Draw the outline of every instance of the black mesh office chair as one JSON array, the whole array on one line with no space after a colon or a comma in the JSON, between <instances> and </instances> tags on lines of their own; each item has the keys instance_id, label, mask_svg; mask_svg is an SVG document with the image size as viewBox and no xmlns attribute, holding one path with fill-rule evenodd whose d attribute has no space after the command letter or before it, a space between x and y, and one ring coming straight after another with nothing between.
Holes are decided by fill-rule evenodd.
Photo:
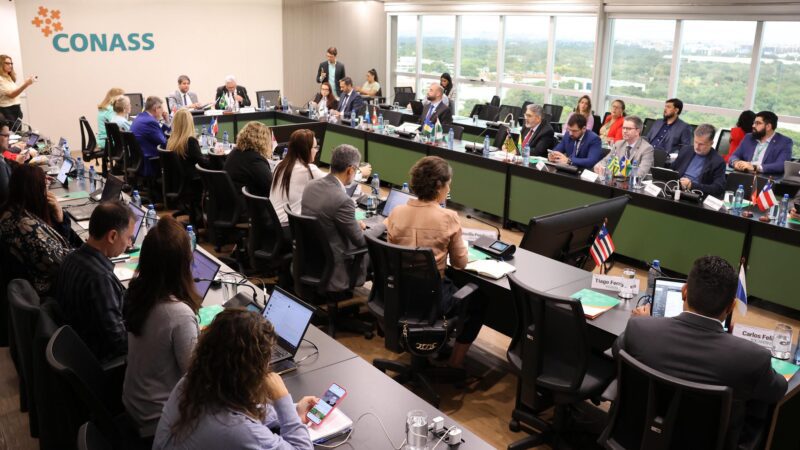
<instances>
[{"instance_id":1,"label":"black mesh office chair","mask_svg":"<svg viewBox=\"0 0 800 450\"><path fill-rule=\"evenodd\" d=\"M286 207L293 241L293 254L292 261L295 292L299 297L312 304L326 304L328 334L335 338L336 329L344 329L363 334L368 340L373 337L374 325L348 316L358 313L358 304L350 308L339 308L338 303L351 297L358 273L361 269L363 259L367 252L366 248L355 250L344 255L351 259L349 270L351 283L349 292L332 292L327 290L336 262L328 239L317 218L294 213ZM322 314L322 309L316 310Z\"/></svg>"},{"instance_id":2,"label":"black mesh office chair","mask_svg":"<svg viewBox=\"0 0 800 450\"><path fill-rule=\"evenodd\" d=\"M161 172L161 177L162 195L165 209L174 208L178 210L171 215L174 217L187 214L194 210L191 204L192 200L188 193L185 170L179 156L176 152L168 151L159 145L158 150ZM191 218L193 223L195 218Z\"/></svg>"},{"instance_id":3,"label":"black mesh office chair","mask_svg":"<svg viewBox=\"0 0 800 450\"><path fill-rule=\"evenodd\" d=\"M513 431L519 431L523 425L541 431L509 445L509 450L532 448L547 442L556 447L568 431L566 426L569 421L569 406L590 399L598 404L603 391L613 379L615 374L613 362L602 355L594 355L589 346L588 328L581 303L575 299L552 296L532 288L510 273L509 280L518 320L516 329L507 353L508 360L518 377L517 397L509 428ZM549 424L537 416L551 405L555 405L554 420Z\"/></svg>"},{"instance_id":4,"label":"black mesh office chair","mask_svg":"<svg viewBox=\"0 0 800 450\"><path fill-rule=\"evenodd\" d=\"M500 97L496 95L494 95L489 103L491 106L500 107Z\"/></svg>"},{"instance_id":5,"label":"black mesh office chair","mask_svg":"<svg viewBox=\"0 0 800 450\"><path fill-rule=\"evenodd\" d=\"M404 327L428 327L441 329L446 326L449 331L448 338L454 337L457 330L462 328L465 307L469 296L477 290L477 285L470 282L453 295L460 310L454 316L445 320L439 314L442 292L442 282L431 248L411 248L391 244L368 235L367 242L374 271L373 285L368 306L384 335L386 349L396 353L410 352L411 358L410 364L395 360L375 359L372 364L380 370L398 373L397 380L402 383L410 382L423 391L435 407L439 406L440 398L430 383L430 378L457 378L463 375L463 371L438 369L430 366L426 355L410 347L404 336ZM445 342L431 342L442 346Z\"/></svg>"},{"instance_id":6,"label":"black mesh office chair","mask_svg":"<svg viewBox=\"0 0 800 450\"><path fill-rule=\"evenodd\" d=\"M443 124L442 126L444 134L448 134L450 129L452 129L454 133L454 139L457 140L461 140L463 135L464 129L462 126L449 124Z\"/></svg>"},{"instance_id":7,"label":"black mesh office chair","mask_svg":"<svg viewBox=\"0 0 800 450\"><path fill-rule=\"evenodd\" d=\"M411 101L415 100L415 94L411 91L404 91L398 92L396 87L395 89L394 103L398 103L402 107L407 106Z\"/></svg>"},{"instance_id":8,"label":"black mesh office chair","mask_svg":"<svg viewBox=\"0 0 800 450\"><path fill-rule=\"evenodd\" d=\"M11 337L14 341L19 359L18 375L20 379L19 385L21 390L25 388L29 415L29 432L32 437L38 437L38 409L34 398L35 388L33 377L33 344L34 334L40 311L40 300L39 296L27 280L21 279L15 279L8 284L8 301L13 333Z\"/></svg>"},{"instance_id":9,"label":"black mesh office chair","mask_svg":"<svg viewBox=\"0 0 800 450\"><path fill-rule=\"evenodd\" d=\"M114 448L109 440L103 435L95 424L90 421L82 425L78 431L77 444L78 450L114 450Z\"/></svg>"},{"instance_id":10,"label":"black mesh office chair","mask_svg":"<svg viewBox=\"0 0 800 450\"><path fill-rule=\"evenodd\" d=\"M294 290L290 271L292 256L291 238L288 227L283 227L272 204L268 198L254 195L248 192L247 188L243 186L242 191L246 201L250 223L248 242L248 251L251 266L257 271L278 272L278 285L288 290Z\"/></svg>"},{"instance_id":11,"label":"black mesh office chair","mask_svg":"<svg viewBox=\"0 0 800 450\"><path fill-rule=\"evenodd\" d=\"M522 115L522 108L517 106L507 105L501 105L498 116L500 121L506 123L509 115L512 123L516 123L517 119Z\"/></svg>"},{"instance_id":12,"label":"black mesh office chair","mask_svg":"<svg viewBox=\"0 0 800 450\"><path fill-rule=\"evenodd\" d=\"M130 114L133 116L140 114L143 110L144 104L144 96L140 93L129 93L123 94L129 98L131 106Z\"/></svg>"},{"instance_id":13,"label":"black mesh office chair","mask_svg":"<svg viewBox=\"0 0 800 450\"><path fill-rule=\"evenodd\" d=\"M478 113L478 118L482 120L491 121L497 121L499 117L500 111L500 107L487 104L488 105L482 105L482 107Z\"/></svg>"},{"instance_id":14,"label":"black mesh office chair","mask_svg":"<svg viewBox=\"0 0 800 450\"><path fill-rule=\"evenodd\" d=\"M486 104L474 104L469 115L469 117L473 117L477 115L480 119L480 115L485 105Z\"/></svg>"},{"instance_id":15,"label":"black mesh office chair","mask_svg":"<svg viewBox=\"0 0 800 450\"><path fill-rule=\"evenodd\" d=\"M661 149L654 149L654 160L653 167L657 167L664 168L667 166L667 160L668 156L665 150Z\"/></svg>"},{"instance_id":16,"label":"black mesh office chair","mask_svg":"<svg viewBox=\"0 0 800 450\"><path fill-rule=\"evenodd\" d=\"M563 106L550 104L543 104L543 112L549 115L551 121L556 122L560 122L563 110Z\"/></svg>"},{"instance_id":17,"label":"black mesh office chair","mask_svg":"<svg viewBox=\"0 0 800 450\"><path fill-rule=\"evenodd\" d=\"M656 120L657 119L649 118L645 118L643 122L643 128L641 134L641 136L646 137L649 132Z\"/></svg>"},{"instance_id":18,"label":"black mesh office chair","mask_svg":"<svg viewBox=\"0 0 800 450\"><path fill-rule=\"evenodd\" d=\"M110 162L110 169L112 174L125 176L126 155L125 148L125 144L123 140L122 133L117 123L112 122L108 122L105 124L107 139L108 158Z\"/></svg>"},{"instance_id":19,"label":"black mesh office chair","mask_svg":"<svg viewBox=\"0 0 800 450\"><path fill-rule=\"evenodd\" d=\"M238 266L240 270L245 270L247 258L245 240L249 227L243 216L244 206L244 200L238 195L233 182L227 172L206 169L197 164L196 169L200 175L204 189L204 209L209 238L218 253L222 246L231 241L229 236L233 235L236 248L233 255L233 261L225 260L226 263L232 263Z\"/></svg>"},{"instance_id":20,"label":"black mesh office chair","mask_svg":"<svg viewBox=\"0 0 800 450\"><path fill-rule=\"evenodd\" d=\"M605 119L604 118L602 122L600 119L600 115L593 114L593 124L592 131L596 133L599 133L601 127ZM606 113L607 116L610 113Z\"/></svg>"},{"instance_id":21,"label":"black mesh office chair","mask_svg":"<svg viewBox=\"0 0 800 450\"><path fill-rule=\"evenodd\" d=\"M729 154L730 150L730 145L731 129L721 129L719 137L716 143L715 147L719 155L725 157Z\"/></svg>"},{"instance_id":22,"label":"black mesh office chair","mask_svg":"<svg viewBox=\"0 0 800 450\"><path fill-rule=\"evenodd\" d=\"M600 443L613 450L636 449L712 449L735 448L726 445L733 395L731 387L695 383L670 376L641 363L621 349L618 358L617 395L612 407L608 425L600 439Z\"/></svg>"},{"instance_id":23,"label":"black mesh office chair","mask_svg":"<svg viewBox=\"0 0 800 450\"><path fill-rule=\"evenodd\" d=\"M144 163L144 155L135 136L132 132L127 131L121 132L124 145L125 159L125 173L124 177L127 183L138 189L143 187L139 173Z\"/></svg>"},{"instance_id":24,"label":"black mesh office chair","mask_svg":"<svg viewBox=\"0 0 800 450\"><path fill-rule=\"evenodd\" d=\"M753 190L753 182L755 177L756 184L755 188L757 193L760 193L763 188L768 182L768 178L761 176L756 176L751 173L735 172L731 172L726 175L726 191L731 191L735 192L741 184L744 189L744 200L750 201Z\"/></svg>"},{"instance_id":25,"label":"black mesh office chair","mask_svg":"<svg viewBox=\"0 0 800 450\"><path fill-rule=\"evenodd\" d=\"M81 150L83 161L87 163L94 159L106 157L106 153L104 148L99 148L97 142L95 134L91 126L85 116L81 116L79 119L81 138ZM102 164L102 173L105 174L105 164Z\"/></svg>"}]
</instances>

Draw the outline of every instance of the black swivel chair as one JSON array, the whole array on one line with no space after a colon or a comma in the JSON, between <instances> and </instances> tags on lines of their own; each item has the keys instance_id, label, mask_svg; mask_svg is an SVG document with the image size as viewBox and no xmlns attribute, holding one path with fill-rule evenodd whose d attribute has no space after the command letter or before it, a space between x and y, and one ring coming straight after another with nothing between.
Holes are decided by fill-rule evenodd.
<instances>
[{"instance_id":1,"label":"black swivel chair","mask_svg":"<svg viewBox=\"0 0 800 450\"><path fill-rule=\"evenodd\" d=\"M108 158L110 162L110 169L112 174L125 176L125 166L126 162L125 153L125 146L120 128L118 124L113 122L108 122L105 124L107 139Z\"/></svg>"},{"instance_id":2,"label":"black swivel chair","mask_svg":"<svg viewBox=\"0 0 800 450\"><path fill-rule=\"evenodd\" d=\"M124 177L127 183L141 192L145 186L143 178L139 174L144 163L144 154L135 136L131 131L121 132L124 145L125 159L125 172ZM147 193L148 198L152 198L151 194Z\"/></svg>"},{"instance_id":3,"label":"black swivel chair","mask_svg":"<svg viewBox=\"0 0 800 450\"><path fill-rule=\"evenodd\" d=\"M543 112L549 115L551 122L560 122L563 110L563 106L550 104L543 104Z\"/></svg>"},{"instance_id":4,"label":"black swivel chair","mask_svg":"<svg viewBox=\"0 0 800 450\"><path fill-rule=\"evenodd\" d=\"M131 106L131 113L130 111L131 116L135 116L143 112L144 105L144 96L140 93L129 93L123 94L129 98Z\"/></svg>"},{"instance_id":5,"label":"black swivel chair","mask_svg":"<svg viewBox=\"0 0 800 450\"><path fill-rule=\"evenodd\" d=\"M81 138L81 150L83 161L87 163L93 159L102 158L102 174L106 174L106 150L98 147L96 137L92 128L85 116L81 116L79 119Z\"/></svg>"},{"instance_id":6,"label":"black swivel chair","mask_svg":"<svg viewBox=\"0 0 800 450\"><path fill-rule=\"evenodd\" d=\"M460 311L445 321L438 313L441 297L442 282L431 248L411 248L391 244L371 236L366 237L374 272L373 284L368 306L384 335L386 349L396 353L410 352L411 356L410 364L388 359L375 359L372 364L383 372L389 371L399 373L397 380L402 383L410 382L426 393L434 407L439 407L440 398L431 385L429 378L446 376L450 378L464 375L462 371L437 369L430 366L427 357L415 353L404 338L404 328L422 326L441 328L445 326L449 331L449 337L454 337L453 329L461 329L466 301L479 288L471 282L453 294Z\"/></svg>"},{"instance_id":7,"label":"black swivel chair","mask_svg":"<svg viewBox=\"0 0 800 450\"><path fill-rule=\"evenodd\" d=\"M610 421L599 441L608 449L618 450L633 449L714 449L733 448L726 445L733 395L731 387L695 383L667 375L636 360L624 350L620 350L618 356L617 394L610 413Z\"/></svg>"},{"instance_id":8,"label":"black swivel chair","mask_svg":"<svg viewBox=\"0 0 800 450\"><path fill-rule=\"evenodd\" d=\"M522 115L522 108L516 106L508 105L501 105L500 108L498 117L500 121L507 122L506 119L510 114L511 117L511 122L516 123L518 118Z\"/></svg>"},{"instance_id":9,"label":"black swivel chair","mask_svg":"<svg viewBox=\"0 0 800 450\"><path fill-rule=\"evenodd\" d=\"M477 115L480 119L480 115L485 105L486 104L474 104L471 111L468 117L473 117Z\"/></svg>"},{"instance_id":10,"label":"black swivel chair","mask_svg":"<svg viewBox=\"0 0 800 450\"><path fill-rule=\"evenodd\" d=\"M500 97L496 95L494 95L489 103L491 106L500 107Z\"/></svg>"},{"instance_id":11,"label":"black swivel chair","mask_svg":"<svg viewBox=\"0 0 800 450\"><path fill-rule=\"evenodd\" d=\"M457 125L447 124L448 125L443 124L442 126L444 134L448 134L450 129L452 129L454 133L454 139L457 140L461 140L463 135L464 129L462 126Z\"/></svg>"},{"instance_id":12,"label":"black swivel chair","mask_svg":"<svg viewBox=\"0 0 800 450\"><path fill-rule=\"evenodd\" d=\"M395 88L394 103L398 103L399 106L405 108L410 102L415 100L415 94L411 91L397 91L398 88Z\"/></svg>"},{"instance_id":13,"label":"black swivel chair","mask_svg":"<svg viewBox=\"0 0 800 450\"><path fill-rule=\"evenodd\" d=\"M505 142L506 138L509 134L509 128L504 125L500 125L497 130L497 132L494 137L493 146L497 147L498 149L502 147Z\"/></svg>"},{"instance_id":14,"label":"black swivel chair","mask_svg":"<svg viewBox=\"0 0 800 450\"><path fill-rule=\"evenodd\" d=\"M349 313L358 313L358 306L346 310L339 308L338 303L349 298L356 282L358 272L361 268L363 259L367 252L366 248L355 250L344 255L351 258L349 270L351 283L349 292L331 292L327 290L336 262L328 239L317 218L294 213L286 207L293 241L293 273L295 292L298 296L310 303L315 304L325 303L327 307L327 318L328 334L335 338L336 329L346 329L363 334L368 340L373 337L374 325L345 315ZM322 314L321 309L316 310Z\"/></svg>"},{"instance_id":15,"label":"black swivel chair","mask_svg":"<svg viewBox=\"0 0 800 450\"><path fill-rule=\"evenodd\" d=\"M654 149L654 160L653 167L658 167L665 168L667 165L667 160L668 156L665 150L661 149Z\"/></svg>"},{"instance_id":16,"label":"black swivel chair","mask_svg":"<svg viewBox=\"0 0 800 450\"><path fill-rule=\"evenodd\" d=\"M656 120L657 119L649 118L645 118L643 122L643 128L641 134L642 137L646 137L649 132Z\"/></svg>"},{"instance_id":17,"label":"black swivel chair","mask_svg":"<svg viewBox=\"0 0 800 450\"><path fill-rule=\"evenodd\" d=\"M593 124L592 131L596 133L596 134L599 133L600 129L602 125L605 120L605 118L601 121L599 115L593 114ZM607 116L610 113L606 113Z\"/></svg>"},{"instance_id":18,"label":"black swivel chair","mask_svg":"<svg viewBox=\"0 0 800 450\"><path fill-rule=\"evenodd\" d=\"M570 406L588 399L598 402L603 391L613 379L615 374L613 362L602 355L594 355L589 345L588 328L581 303L577 300L552 296L529 287L511 273L508 277L515 305L518 323L507 353L507 358L518 378L516 402L509 428L513 431L519 431L522 425L535 428L540 432L509 445L508 450L532 448L547 442L556 447L567 431ZM554 423L548 423L537 416L551 405L555 404Z\"/></svg>"},{"instance_id":19,"label":"black swivel chair","mask_svg":"<svg viewBox=\"0 0 800 450\"><path fill-rule=\"evenodd\" d=\"M500 109L498 106L495 106L488 104L482 105L482 107L478 113L478 118L481 120L492 121L496 121L499 119Z\"/></svg>"},{"instance_id":20,"label":"black swivel chair","mask_svg":"<svg viewBox=\"0 0 800 450\"><path fill-rule=\"evenodd\" d=\"M257 271L278 272L278 285L288 290L293 290L290 267L291 267L292 253L291 237L289 233L288 227L283 227L269 198L254 195L248 192L247 188L243 186L242 191L246 201L250 223L248 242L248 251L251 266Z\"/></svg>"},{"instance_id":21,"label":"black swivel chair","mask_svg":"<svg viewBox=\"0 0 800 450\"><path fill-rule=\"evenodd\" d=\"M750 201L753 190L753 179L756 178L756 192L759 194L768 181L768 178L761 176L755 176L751 173L735 172L731 172L726 175L726 191L736 191L739 185L742 185L744 189L744 200Z\"/></svg>"},{"instance_id":22,"label":"black swivel chair","mask_svg":"<svg viewBox=\"0 0 800 450\"><path fill-rule=\"evenodd\" d=\"M724 157L727 156L730 151L730 147L731 129L721 129L719 137L716 143L715 147L719 155Z\"/></svg>"},{"instance_id":23,"label":"black swivel chair","mask_svg":"<svg viewBox=\"0 0 800 450\"><path fill-rule=\"evenodd\" d=\"M13 336L11 337L14 341L19 359L18 373L20 390L25 389L29 416L29 429L31 437L38 437L38 409L34 399L35 387L33 377L33 344L34 334L40 311L40 300L39 296L27 280L21 279L15 279L8 284L8 295L9 307L12 324Z\"/></svg>"},{"instance_id":24,"label":"black swivel chair","mask_svg":"<svg viewBox=\"0 0 800 450\"><path fill-rule=\"evenodd\" d=\"M179 155L175 152L166 150L160 146L157 147L161 169L161 177L162 195L165 209L175 208L179 209L171 215L174 217L187 214L196 209L193 205L190 205L192 201L187 188L186 176L184 168ZM193 223L195 218L191 218Z\"/></svg>"},{"instance_id":25,"label":"black swivel chair","mask_svg":"<svg viewBox=\"0 0 800 450\"><path fill-rule=\"evenodd\" d=\"M82 425L78 431L77 444L78 450L114 450L114 448L109 440L103 435L95 424L90 421Z\"/></svg>"},{"instance_id":26,"label":"black swivel chair","mask_svg":"<svg viewBox=\"0 0 800 450\"><path fill-rule=\"evenodd\" d=\"M397 111L387 110L381 110L381 114L383 115L385 124L389 124L393 126L398 126L402 123L404 116L403 114Z\"/></svg>"},{"instance_id":27,"label":"black swivel chair","mask_svg":"<svg viewBox=\"0 0 800 450\"><path fill-rule=\"evenodd\" d=\"M215 251L219 252L222 245L230 241L229 237L232 233L237 247L233 256L234 261L226 260L224 262L238 265L239 269L243 270L247 264L245 240L249 227L243 216L244 207L244 200L238 195L233 182L227 172L206 169L197 164L196 169L200 175L204 189L204 210L206 218L206 223L211 241L215 247Z\"/></svg>"}]
</instances>

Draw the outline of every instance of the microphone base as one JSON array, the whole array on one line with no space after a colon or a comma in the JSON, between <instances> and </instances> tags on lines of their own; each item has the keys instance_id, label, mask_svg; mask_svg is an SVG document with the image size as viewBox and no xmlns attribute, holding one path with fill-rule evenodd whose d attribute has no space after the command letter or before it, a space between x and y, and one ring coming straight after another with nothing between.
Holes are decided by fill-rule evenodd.
<instances>
[{"instance_id":1,"label":"microphone base","mask_svg":"<svg viewBox=\"0 0 800 450\"><path fill-rule=\"evenodd\" d=\"M254 304L252 296L252 292L240 292L223 304L223 307L228 308L236 307L247 308L249 305ZM259 305L256 304L254 305L260 309Z\"/></svg>"}]
</instances>

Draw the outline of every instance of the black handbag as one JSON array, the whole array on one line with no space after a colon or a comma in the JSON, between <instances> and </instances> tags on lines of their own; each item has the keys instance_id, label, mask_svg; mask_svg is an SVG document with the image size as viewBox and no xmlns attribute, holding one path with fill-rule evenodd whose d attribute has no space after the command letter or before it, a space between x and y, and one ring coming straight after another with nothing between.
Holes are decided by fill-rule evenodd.
<instances>
[{"instance_id":1,"label":"black handbag","mask_svg":"<svg viewBox=\"0 0 800 450\"><path fill-rule=\"evenodd\" d=\"M409 325L407 321L403 322L402 336L405 343L406 350L416 356L426 357L436 353L444 346L448 339L448 325L447 318L443 316L443 322L440 326L424 325Z\"/></svg>"}]
</instances>

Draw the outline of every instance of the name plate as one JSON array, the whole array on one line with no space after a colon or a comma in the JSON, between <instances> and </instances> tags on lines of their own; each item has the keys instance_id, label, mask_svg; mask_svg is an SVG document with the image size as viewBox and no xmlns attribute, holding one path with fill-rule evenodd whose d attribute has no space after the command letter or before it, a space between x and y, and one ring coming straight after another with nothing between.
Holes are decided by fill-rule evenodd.
<instances>
[{"instance_id":1,"label":"name plate","mask_svg":"<svg viewBox=\"0 0 800 450\"><path fill-rule=\"evenodd\" d=\"M644 188L644 193L645 193L650 196L657 197L661 194L662 190L661 188L653 183L649 183L651 184L646 184Z\"/></svg>"},{"instance_id":2,"label":"name plate","mask_svg":"<svg viewBox=\"0 0 800 450\"><path fill-rule=\"evenodd\" d=\"M639 292L639 279L635 278L631 279L627 279L623 277L597 274L593 274L592 279L591 288L596 289L602 289L615 291L619 291L625 288L627 288L634 292Z\"/></svg>"},{"instance_id":3,"label":"name plate","mask_svg":"<svg viewBox=\"0 0 800 450\"><path fill-rule=\"evenodd\" d=\"M590 182L596 182L599 176L599 175L591 170L587 169L584 169L581 173L580 178L583 180Z\"/></svg>"},{"instance_id":4,"label":"name plate","mask_svg":"<svg viewBox=\"0 0 800 450\"><path fill-rule=\"evenodd\" d=\"M546 169L546 165L543 161L539 160L536 164L536 169L540 171L544 171Z\"/></svg>"},{"instance_id":5,"label":"name plate","mask_svg":"<svg viewBox=\"0 0 800 450\"><path fill-rule=\"evenodd\" d=\"M736 324L733 329L732 335L748 340L770 350L772 349L772 344L774 337L774 330L740 324Z\"/></svg>"},{"instance_id":6,"label":"name plate","mask_svg":"<svg viewBox=\"0 0 800 450\"><path fill-rule=\"evenodd\" d=\"M207 116L220 116L224 114L224 112L225 111L221 110L211 109L213 110L208 110L204 112L204 115Z\"/></svg>"},{"instance_id":7,"label":"name plate","mask_svg":"<svg viewBox=\"0 0 800 450\"><path fill-rule=\"evenodd\" d=\"M256 112L255 108L251 106L252 107L246 107L240 108L238 112L241 113L252 113Z\"/></svg>"},{"instance_id":8,"label":"name plate","mask_svg":"<svg viewBox=\"0 0 800 450\"><path fill-rule=\"evenodd\" d=\"M720 211L724 206L723 200L718 199L714 196L708 195L703 202L703 206L709 209L716 211Z\"/></svg>"}]
</instances>

